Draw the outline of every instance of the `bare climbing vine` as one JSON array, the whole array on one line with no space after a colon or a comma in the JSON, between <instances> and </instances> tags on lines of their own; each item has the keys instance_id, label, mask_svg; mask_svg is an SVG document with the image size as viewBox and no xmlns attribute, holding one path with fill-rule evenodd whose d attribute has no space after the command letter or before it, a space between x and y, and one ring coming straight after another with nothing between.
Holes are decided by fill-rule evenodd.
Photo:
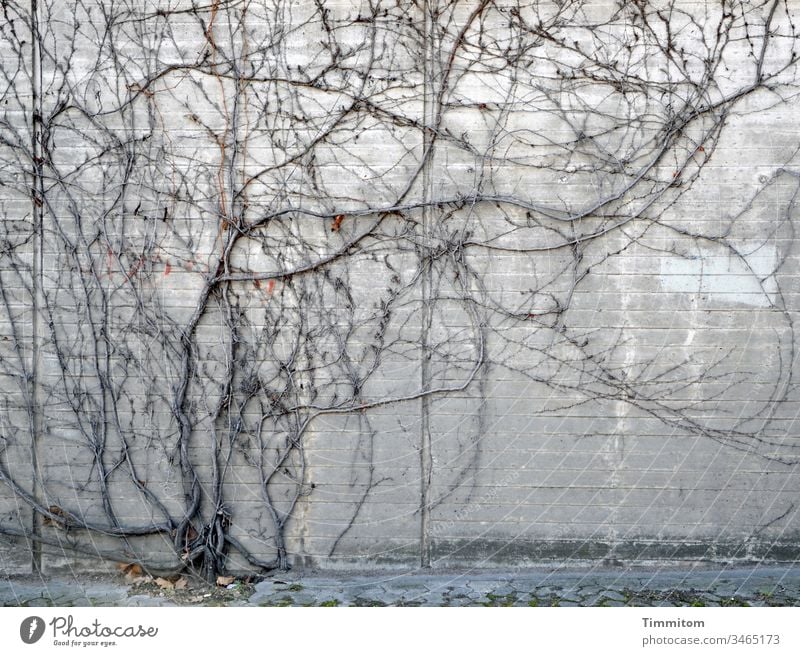
<instances>
[{"instance_id":1,"label":"bare climbing vine","mask_svg":"<svg viewBox=\"0 0 800 656\"><path fill-rule=\"evenodd\" d=\"M795 102L798 86L797 7L785 0L610 2L511 0L311 0L3 1L0 25L0 331L0 478L17 505L0 517L0 531L28 542L158 569L193 569L211 577L242 561L262 571L290 566L299 508L315 498L319 481L309 474L310 435L358 433L349 517L323 547L333 556L371 494L392 483L374 464L372 442L385 411L429 416L432 404L448 398L474 399L476 436L487 430L485 409L497 379L548 391L549 399L531 401L531 415L619 405L672 428L787 464L797 463L798 447L779 422L782 403L796 396L794 297L786 287L800 180L796 140L781 147L781 160L740 198L723 199L717 216L698 216L727 171L714 158L733 118ZM682 272L714 257L733 261L770 342L667 355L601 311L618 272L635 273L643 255L657 253ZM433 490L430 427L422 419L422 516L469 478L470 458L453 466L450 479ZM711 312L713 303L698 283L685 314ZM764 368L749 370L740 350L764 348ZM757 378L759 391L745 407L729 400ZM460 445L475 457L475 439Z\"/></svg>"}]
</instances>

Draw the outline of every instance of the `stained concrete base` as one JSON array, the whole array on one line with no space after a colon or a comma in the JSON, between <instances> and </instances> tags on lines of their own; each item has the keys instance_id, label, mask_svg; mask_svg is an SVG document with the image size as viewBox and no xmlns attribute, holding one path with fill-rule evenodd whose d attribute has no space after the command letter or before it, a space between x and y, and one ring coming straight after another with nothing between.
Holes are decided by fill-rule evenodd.
<instances>
[{"instance_id":1,"label":"stained concrete base","mask_svg":"<svg viewBox=\"0 0 800 656\"><path fill-rule=\"evenodd\" d=\"M800 566L784 567L665 569L628 568L531 570L508 572L471 572L433 573L418 570L402 574L326 574L302 572L281 573L261 580L238 580L223 587L189 579L182 590L162 587L146 578L134 584L121 577L46 578L18 577L0 581L0 606L169 606L173 605L226 606L637 606L800 606Z\"/></svg>"}]
</instances>

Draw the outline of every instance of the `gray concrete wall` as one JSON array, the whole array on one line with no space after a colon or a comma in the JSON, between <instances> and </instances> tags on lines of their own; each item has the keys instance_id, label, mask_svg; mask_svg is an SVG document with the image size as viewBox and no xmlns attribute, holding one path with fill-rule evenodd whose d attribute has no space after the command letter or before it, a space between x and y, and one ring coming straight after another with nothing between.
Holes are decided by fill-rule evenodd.
<instances>
[{"instance_id":1,"label":"gray concrete wall","mask_svg":"<svg viewBox=\"0 0 800 656\"><path fill-rule=\"evenodd\" d=\"M213 2L201 8L182 2L9 2L0 45L4 81L0 174L3 247L0 253L0 465L0 571L102 569L119 560L167 570L191 562L210 571L290 564L328 568L522 566L543 561L795 560L800 554L795 320L798 310L797 196L800 182L795 3L735 2L728 12L711 2L614 3L610 2Z\"/></svg>"}]
</instances>

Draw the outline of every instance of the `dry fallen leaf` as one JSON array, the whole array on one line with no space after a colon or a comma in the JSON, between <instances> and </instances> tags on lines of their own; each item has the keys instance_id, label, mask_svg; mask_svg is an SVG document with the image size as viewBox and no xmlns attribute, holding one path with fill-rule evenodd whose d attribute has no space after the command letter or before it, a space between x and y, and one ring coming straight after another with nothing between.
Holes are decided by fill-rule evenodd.
<instances>
[{"instance_id":1,"label":"dry fallen leaf","mask_svg":"<svg viewBox=\"0 0 800 656\"><path fill-rule=\"evenodd\" d=\"M158 577L154 581L160 588L170 590L174 588L174 584L170 581L164 578Z\"/></svg>"},{"instance_id":2,"label":"dry fallen leaf","mask_svg":"<svg viewBox=\"0 0 800 656\"><path fill-rule=\"evenodd\" d=\"M188 583L186 579L182 577L175 582L174 587L177 590L182 590L186 588Z\"/></svg>"},{"instance_id":3,"label":"dry fallen leaf","mask_svg":"<svg viewBox=\"0 0 800 656\"><path fill-rule=\"evenodd\" d=\"M135 563L118 563L117 567L125 576L126 580L131 581L142 576L143 572L141 566Z\"/></svg>"},{"instance_id":4,"label":"dry fallen leaf","mask_svg":"<svg viewBox=\"0 0 800 656\"><path fill-rule=\"evenodd\" d=\"M226 586L234 582L235 577L231 576L217 576L216 582L218 586Z\"/></svg>"}]
</instances>

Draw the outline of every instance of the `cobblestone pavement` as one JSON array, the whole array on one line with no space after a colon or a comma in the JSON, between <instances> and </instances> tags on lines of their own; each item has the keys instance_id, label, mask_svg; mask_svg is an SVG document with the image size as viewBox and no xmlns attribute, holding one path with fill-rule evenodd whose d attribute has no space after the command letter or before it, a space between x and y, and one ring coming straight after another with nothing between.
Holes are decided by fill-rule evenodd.
<instances>
[{"instance_id":1,"label":"cobblestone pavement","mask_svg":"<svg viewBox=\"0 0 800 656\"><path fill-rule=\"evenodd\" d=\"M0 606L161 606L192 605L217 606L650 606L800 606L800 570L799 566L789 568L767 567L723 569L654 569L632 568L569 570L526 570L518 572L397 573L368 575L301 573L285 573L262 579L238 579L224 585L210 586L202 582L186 580L176 587L172 581L142 577L132 584L123 577L87 577L38 579L30 576L0 580Z\"/></svg>"}]
</instances>

